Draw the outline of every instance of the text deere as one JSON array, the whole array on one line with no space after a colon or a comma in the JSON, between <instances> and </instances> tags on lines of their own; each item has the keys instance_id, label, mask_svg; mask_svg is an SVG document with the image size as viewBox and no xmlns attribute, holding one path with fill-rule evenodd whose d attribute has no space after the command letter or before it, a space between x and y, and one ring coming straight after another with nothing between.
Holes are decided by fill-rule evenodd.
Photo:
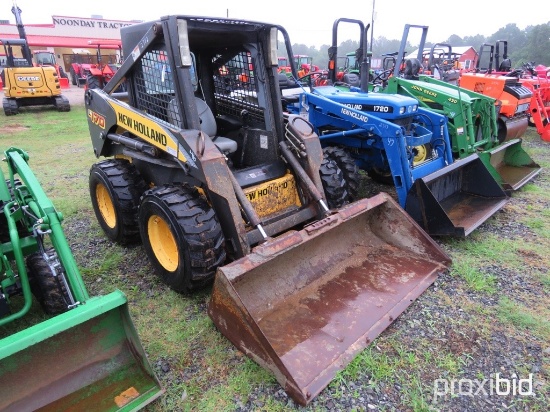
<instances>
[{"instance_id":1,"label":"text deere","mask_svg":"<svg viewBox=\"0 0 550 412\"><path fill-rule=\"evenodd\" d=\"M167 144L167 138L165 134L161 132L155 130L142 123L137 120L133 119L128 116L118 112L118 121L123 124L131 128L135 131L164 146L168 145Z\"/></svg>"}]
</instances>

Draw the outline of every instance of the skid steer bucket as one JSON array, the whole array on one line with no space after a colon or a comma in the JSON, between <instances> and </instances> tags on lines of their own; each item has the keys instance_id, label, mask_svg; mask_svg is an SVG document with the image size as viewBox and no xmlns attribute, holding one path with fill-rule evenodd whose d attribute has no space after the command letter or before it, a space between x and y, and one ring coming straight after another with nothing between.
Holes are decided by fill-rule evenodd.
<instances>
[{"instance_id":1,"label":"skid steer bucket","mask_svg":"<svg viewBox=\"0 0 550 412\"><path fill-rule=\"evenodd\" d=\"M506 193L477 154L473 154L424 177L416 179L414 184L407 195L406 210L421 227L432 236L440 236L444 235L464 237L469 234L505 205L509 199Z\"/></svg>"},{"instance_id":2,"label":"skid steer bucket","mask_svg":"<svg viewBox=\"0 0 550 412\"><path fill-rule=\"evenodd\" d=\"M521 146L522 139L512 139L486 152L480 153L480 156L486 165L493 168L497 175L497 179L500 179L499 183L505 191L510 192L517 190L540 173L541 168L527 153Z\"/></svg>"},{"instance_id":3,"label":"skid steer bucket","mask_svg":"<svg viewBox=\"0 0 550 412\"><path fill-rule=\"evenodd\" d=\"M208 310L210 316L217 327L235 346L265 368L272 371L280 384L297 403L306 405L364 348L393 322L451 263L449 258L438 246L405 212L389 195L382 193L371 198L358 201L299 231L292 231L258 246L247 256L218 269Z\"/></svg>"},{"instance_id":4,"label":"skid steer bucket","mask_svg":"<svg viewBox=\"0 0 550 412\"><path fill-rule=\"evenodd\" d=\"M156 399L163 392L150 366L128 313L127 300L122 292L116 291L101 297L94 297L77 307L0 340L0 411L132 411L137 410Z\"/></svg>"}]
</instances>

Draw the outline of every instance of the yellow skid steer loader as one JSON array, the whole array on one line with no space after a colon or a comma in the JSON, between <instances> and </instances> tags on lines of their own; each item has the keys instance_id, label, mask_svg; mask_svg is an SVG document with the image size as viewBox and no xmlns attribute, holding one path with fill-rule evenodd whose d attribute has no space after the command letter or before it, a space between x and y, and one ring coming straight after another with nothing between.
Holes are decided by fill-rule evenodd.
<instances>
[{"instance_id":1,"label":"yellow skid steer loader","mask_svg":"<svg viewBox=\"0 0 550 412\"><path fill-rule=\"evenodd\" d=\"M280 35L292 57L289 35L278 25L249 21L191 16L166 16L157 21L137 24L121 29L123 55L128 57L104 89L89 89L84 98L94 154L104 159L92 165L90 173L90 195L98 222L110 240L124 244L141 241L154 269L167 285L180 293L214 285L208 312L215 325L233 344L264 367L269 368L292 398L303 406L312 400L349 362L409 306L450 264L450 259L395 201L385 194L349 204L343 174L334 161L324 157L320 141L311 124L299 116L283 114L277 63L277 43ZM127 93L115 93L122 83Z\"/></svg>"}]
</instances>

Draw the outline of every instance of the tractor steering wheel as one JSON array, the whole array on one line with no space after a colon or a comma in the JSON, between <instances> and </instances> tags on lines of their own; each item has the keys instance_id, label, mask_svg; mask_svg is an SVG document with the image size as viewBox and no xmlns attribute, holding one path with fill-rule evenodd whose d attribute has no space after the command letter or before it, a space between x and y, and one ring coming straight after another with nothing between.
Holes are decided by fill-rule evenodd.
<instances>
[{"instance_id":1,"label":"tractor steering wheel","mask_svg":"<svg viewBox=\"0 0 550 412\"><path fill-rule=\"evenodd\" d=\"M372 81L372 83L376 84L379 83L384 83L388 80L392 73L392 70L390 69L386 69L376 75Z\"/></svg>"}]
</instances>

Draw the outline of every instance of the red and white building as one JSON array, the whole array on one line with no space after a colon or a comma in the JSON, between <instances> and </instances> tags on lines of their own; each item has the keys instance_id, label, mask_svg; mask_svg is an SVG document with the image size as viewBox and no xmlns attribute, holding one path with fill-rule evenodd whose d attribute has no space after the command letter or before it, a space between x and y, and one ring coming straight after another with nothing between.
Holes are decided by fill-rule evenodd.
<instances>
[{"instance_id":1,"label":"red and white building","mask_svg":"<svg viewBox=\"0 0 550 412\"><path fill-rule=\"evenodd\" d=\"M72 62L87 63L97 63L97 55L98 43L100 46L102 63L114 63L121 60L120 39L120 28L136 23L136 21L107 20L100 18L90 18L59 16L52 16L52 24L24 24L25 32L31 51L38 50L48 50L54 52L58 62L68 74ZM0 23L0 39L20 38L17 24ZM5 51L0 48L0 60Z\"/></svg>"}]
</instances>

